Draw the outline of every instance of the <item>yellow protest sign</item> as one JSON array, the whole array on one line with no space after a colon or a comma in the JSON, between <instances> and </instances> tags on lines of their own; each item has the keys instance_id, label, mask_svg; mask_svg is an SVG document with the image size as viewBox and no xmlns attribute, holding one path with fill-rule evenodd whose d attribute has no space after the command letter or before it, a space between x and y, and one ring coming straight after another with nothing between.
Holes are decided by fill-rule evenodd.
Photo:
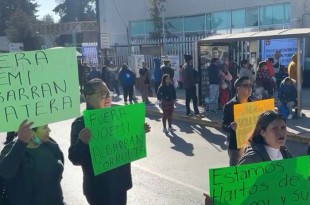
<instances>
[{"instance_id":1,"label":"yellow protest sign","mask_svg":"<svg viewBox=\"0 0 310 205\"><path fill-rule=\"evenodd\" d=\"M16 131L21 122L26 119L34 122L34 127L76 117L80 115L79 107L80 103L79 93L78 74L76 55L76 48L64 48L60 49L42 50L25 52L9 53L0 54L0 120L1 122L0 131Z\"/></svg>"},{"instance_id":2,"label":"yellow protest sign","mask_svg":"<svg viewBox=\"0 0 310 205\"><path fill-rule=\"evenodd\" d=\"M253 102L238 104L234 105L234 120L237 124L236 134L237 142L237 147L240 148L244 147L247 143L247 139L254 129L258 118L261 113L268 110L274 110L274 99L269 99L265 100L262 100Z\"/></svg>"}]
</instances>

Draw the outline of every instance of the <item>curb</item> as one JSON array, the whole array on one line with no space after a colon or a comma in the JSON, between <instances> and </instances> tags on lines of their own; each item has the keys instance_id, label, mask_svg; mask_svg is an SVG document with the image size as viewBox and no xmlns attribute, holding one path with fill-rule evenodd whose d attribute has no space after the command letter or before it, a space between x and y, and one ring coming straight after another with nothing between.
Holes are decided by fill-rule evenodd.
<instances>
[{"instance_id":1,"label":"curb","mask_svg":"<svg viewBox=\"0 0 310 205\"><path fill-rule=\"evenodd\" d=\"M216 121L208 121L193 117L188 117L177 114L174 114L173 117L174 120L179 120L184 122L195 123L200 125L204 125L208 127L218 128L221 129L222 127L221 122ZM287 132L287 136L288 140L295 141L295 142L308 143L310 139L310 138L305 136L289 132ZM148 109L146 109L146 114L151 116L162 117L162 113Z\"/></svg>"}]
</instances>

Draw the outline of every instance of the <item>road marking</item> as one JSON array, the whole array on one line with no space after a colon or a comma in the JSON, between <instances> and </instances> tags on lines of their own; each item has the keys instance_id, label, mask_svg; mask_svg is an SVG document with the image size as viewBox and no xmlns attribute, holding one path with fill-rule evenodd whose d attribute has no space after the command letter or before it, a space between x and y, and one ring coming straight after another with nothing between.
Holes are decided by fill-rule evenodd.
<instances>
[{"instance_id":1,"label":"road marking","mask_svg":"<svg viewBox=\"0 0 310 205\"><path fill-rule=\"evenodd\" d=\"M169 181L186 187L194 190L201 193L201 194L205 192L207 191L200 188L194 186L181 181L164 175L157 172L152 171L147 168L134 164L132 164L132 166L139 169L152 174L162 178Z\"/></svg>"}]
</instances>

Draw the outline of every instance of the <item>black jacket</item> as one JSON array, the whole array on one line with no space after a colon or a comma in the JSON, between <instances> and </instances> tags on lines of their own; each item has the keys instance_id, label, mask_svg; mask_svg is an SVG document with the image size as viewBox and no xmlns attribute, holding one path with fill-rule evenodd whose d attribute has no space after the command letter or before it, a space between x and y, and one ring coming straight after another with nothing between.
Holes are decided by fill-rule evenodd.
<instances>
[{"instance_id":1,"label":"black jacket","mask_svg":"<svg viewBox=\"0 0 310 205\"><path fill-rule=\"evenodd\" d=\"M85 145L82 141L78 139L78 135L81 130L85 128L84 121L83 117L79 117L72 123L71 132L71 145L69 149L69 159L74 165L78 165L82 167L84 177L83 184L83 190L85 195L88 196L93 195L97 193L99 194L105 192L121 191L125 191L129 190L132 186L131 167L130 163L117 168L111 170L96 176L95 177L92 165L91 157L88 145Z\"/></svg>"},{"instance_id":2,"label":"black jacket","mask_svg":"<svg viewBox=\"0 0 310 205\"><path fill-rule=\"evenodd\" d=\"M238 164L246 164L262 162L268 161L272 161L269 156L263 144L251 143L245 150L245 151ZM285 146L282 146L280 149L283 159L292 158L292 154L289 151Z\"/></svg>"},{"instance_id":3,"label":"black jacket","mask_svg":"<svg viewBox=\"0 0 310 205\"><path fill-rule=\"evenodd\" d=\"M171 67L164 65L162 66L161 67L161 68L163 75L166 74L168 74L172 80L174 77L174 71Z\"/></svg>"},{"instance_id":4,"label":"black jacket","mask_svg":"<svg viewBox=\"0 0 310 205\"><path fill-rule=\"evenodd\" d=\"M64 204L62 191L60 183L62 178L64 159L63 154L54 140L50 139L50 140L40 145L40 147L31 149L27 148L27 144L19 140L15 140L6 145L1 152L0 161L0 174L3 179L5 179L8 191L9 199L12 205L43 205L41 204L50 205L60 205ZM41 155L44 156L49 156L45 159L44 165L38 164L39 162L34 160L33 156L38 153L43 153L48 155ZM37 170L45 170L42 172ZM47 167L47 170L43 169Z\"/></svg>"},{"instance_id":5,"label":"black jacket","mask_svg":"<svg viewBox=\"0 0 310 205\"><path fill-rule=\"evenodd\" d=\"M224 107L223 114L223 118L222 127L224 131L228 133L229 143L229 149L231 149L236 150L237 148L236 132L230 127L230 125L233 121L234 123L234 105L236 104L240 104L240 102L237 96L236 96L230 100ZM253 101L249 98L248 97L248 102L252 102Z\"/></svg>"},{"instance_id":6,"label":"black jacket","mask_svg":"<svg viewBox=\"0 0 310 205\"><path fill-rule=\"evenodd\" d=\"M183 85L185 89L189 89L195 87L196 83L198 80L198 73L193 67L193 65L187 63L183 65L182 73L183 81Z\"/></svg>"},{"instance_id":7,"label":"black jacket","mask_svg":"<svg viewBox=\"0 0 310 205\"><path fill-rule=\"evenodd\" d=\"M171 84L167 85L161 85L158 90L157 95L158 100L165 100L167 101L176 100L176 92L174 86Z\"/></svg>"},{"instance_id":8,"label":"black jacket","mask_svg":"<svg viewBox=\"0 0 310 205\"><path fill-rule=\"evenodd\" d=\"M220 71L218 66L214 64L211 64L208 68L209 81L210 85L213 84L219 85L220 83Z\"/></svg>"}]
</instances>

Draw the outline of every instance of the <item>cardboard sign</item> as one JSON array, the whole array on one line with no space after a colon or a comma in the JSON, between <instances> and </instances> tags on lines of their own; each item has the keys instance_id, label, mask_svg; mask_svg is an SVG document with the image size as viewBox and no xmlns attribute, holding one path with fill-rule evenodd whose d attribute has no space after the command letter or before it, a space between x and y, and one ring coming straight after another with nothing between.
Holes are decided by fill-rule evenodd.
<instances>
[{"instance_id":1,"label":"cardboard sign","mask_svg":"<svg viewBox=\"0 0 310 205\"><path fill-rule=\"evenodd\" d=\"M308 156L304 156L302 157L294 158L283 160L273 161L230 167L214 169L209 169L210 185L210 193L213 200L213 205L293 205L310 205L310 184L308 180L310 157Z\"/></svg>"},{"instance_id":2,"label":"cardboard sign","mask_svg":"<svg viewBox=\"0 0 310 205\"><path fill-rule=\"evenodd\" d=\"M1 122L0 131L16 131L23 120L27 119L34 122L34 127L44 125L50 123L77 117L80 115L80 106L77 62L75 52L75 48L64 48L62 49L56 49L25 52L10 53L0 54L0 120Z\"/></svg>"},{"instance_id":3,"label":"cardboard sign","mask_svg":"<svg viewBox=\"0 0 310 205\"><path fill-rule=\"evenodd\" d=\"M274 99L268 99L266 100L262 100L253 102L238 104L234 105L234 120L237 124L236 134L237 140L237 147L240 148L244 147L247 143L247 139L254 129L259 116L259 115L265 111L270 110L274 110Z\"/></svg>"},{"instance_id":4,"label":"cardboard sign","mask_svg":"<svg viewBox=\"0 0 310 205\"><path fill-rule=\"evenodd\" d=\"M146 144L144 124L145 120L145 103L137 104L125 106L118 106L109 108L90 110L84 111L84 121L87 128L91 130L92 136L89 144L94 174L97 175L120 166L142 158L146 157Z\"/></svg>"}]
</instances>

